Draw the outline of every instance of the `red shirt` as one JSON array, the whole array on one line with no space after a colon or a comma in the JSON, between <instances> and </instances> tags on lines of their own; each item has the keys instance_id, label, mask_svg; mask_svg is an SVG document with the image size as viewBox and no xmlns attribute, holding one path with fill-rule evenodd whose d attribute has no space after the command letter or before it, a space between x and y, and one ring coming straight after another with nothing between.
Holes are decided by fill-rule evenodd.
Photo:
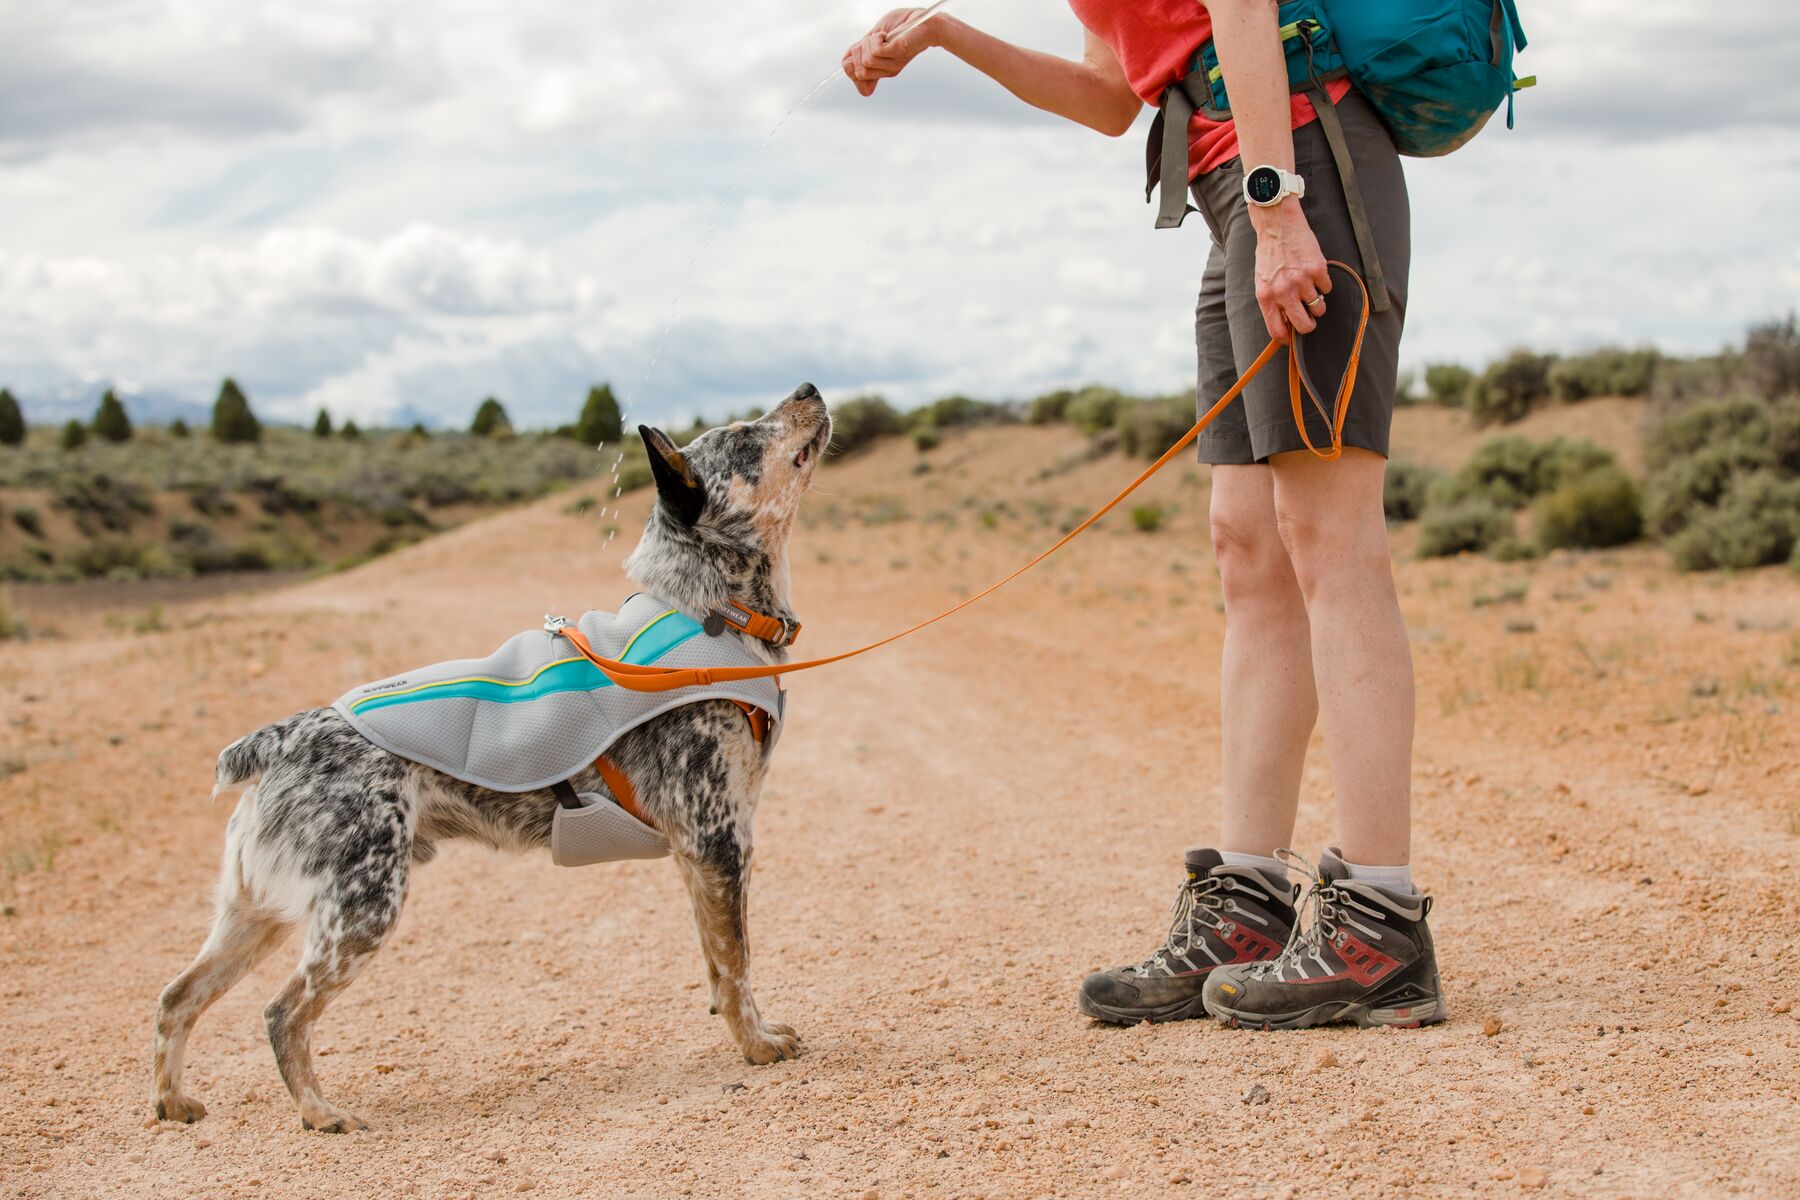
<instances>
[{"instance_id":1,"label":"red shirt","mask_svg":"<svg viewBox=\"0 0 1800 1200\"><path fill-rule=\"evenodd\" d=\"M1159 104L1164 89L1184 76L1196 50L1211 37L1211 13L1196 0L1069 0L1081 24L1113 50L1134 92L1151 106ZM1190 127L1190 179L1213 169L1238 156L1239 151L1234 122L1214 122L1196 112ZM1297 129L1317 119L1311 102L1302 95L1290 93L1291 127ZM1336 102L1350 89L1347 80L1328 83L1326 92Z\"/></svg>"}]
</instances>

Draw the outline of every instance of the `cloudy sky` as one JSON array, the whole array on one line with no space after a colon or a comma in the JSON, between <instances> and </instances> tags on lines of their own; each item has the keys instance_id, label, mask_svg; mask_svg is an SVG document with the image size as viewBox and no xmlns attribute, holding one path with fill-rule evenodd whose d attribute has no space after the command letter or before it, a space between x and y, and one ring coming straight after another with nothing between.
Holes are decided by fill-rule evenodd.
<instances>
[{"instance_id":1,"label":"cloudy sky","mask_svg":"<svg viewBox=\"0 0 1800 1200\"><path fill-rule=\"evenodd\" d=\"M882 9L845 0L570 4L545 0L87 0L0 5L0 380L30 400L102 379L203 402L230 372L269 416L464 421L482 394L499 394L526 424L568 420L589 382L605 378L630 395L635 416L668 420L771 400L806 378L835 395L873 387L909 404L954 390L1005 398L1088 380L1166 391L1192 382L1192 302L1207 244L1203 224L1157 233L1139 187L1145 126L1112 140L1028 110L951 59L928 57L863 101L840 75L769 135ZM1543 83L1519 98L1517 129L1494 127L1449 159L1409 162L1416 240L1407 359L1481 361L1519 342L1563 350L1617 341L1705 351L1800 303L1800 82L1800 12L1779 0L1566 0L1524 6L1533 44L1519 64ZM962 18L1038 49L1077 54L1081 30L1056 0L954 0Z\"/></svg>"}]
</instances>

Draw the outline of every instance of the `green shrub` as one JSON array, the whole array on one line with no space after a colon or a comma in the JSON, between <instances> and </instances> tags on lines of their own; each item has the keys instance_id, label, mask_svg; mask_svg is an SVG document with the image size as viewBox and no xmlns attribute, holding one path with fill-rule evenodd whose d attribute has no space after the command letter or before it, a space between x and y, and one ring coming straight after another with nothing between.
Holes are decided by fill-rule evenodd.
<instances>
[{"instance_id":1,"label":"green shrub","mask_svg":"<svg viewBox=\"0 0 1800 1200\"><path fill-rule=\"evenodd\" d=\"M911 431L911 439L916 450L923 454L936 448L941 444L942 436L941 432L935 425L924 424L916 427Z\"/></svg>"},{"instance_id":2,"label":"green shrub","mask_svg":"<svg viewBox=\"0 0 1800 1200\"><path fill-rule=\"evenodd\" d=\"M1390 522L1403 522L1418 518L1426 508L1428 490L1441 473L1432 469L1397 460L1389 460L1384 477L1383 498L1384 514Z\"/></svg>"},{"instance_id":3,"label":"green shrub","mask_svg":"<svg viewBox=\"0 0 1800 1200\"><path fill-rule=\"evenodd\" d=\"M44 533L41 515L36 509L28 506L19 506L12 509L11 518L16 527L30 536L41 539L45 536Z\"/></svg>"},{"instance_id":4,"label":"green shrub","mask_svg":"<svg viewBox=\"0 0 1800 1200\"><path fill-rule=\"evenodd\" d=\"M1650 390L1659 357L1654 349L1627 350L1619 348L1605 348L1585 354L1559 360L1550 367L1549 382L1552 393L1557 400L1567 403L1600 396L1643 396Z\"/></svg>"},{"instance_id":5,"label":"green shrub","mask_svg":"<svg viewBox=\"0 0 1800 1200\"><path fill-rule=\"evenodd\" d=\"M1490 365L1470 387L1467 404L1472 416L1480 423L1510 423L1523 418L1533 406L1549 396L1549 372L1553 357L1522 350L1518 350Z\"/></svg>"},{"instance_id":6,"label":"green shrub","mask_svg":"<svg viewBox=\"0 0 1800 1200\"><path fill-rule=\"evenodd\" d=\"M60 446L65 451L73 451L82 447L87 441L87 430L79 421L69 420L62 428L60 436Z\"/></svg>"},{"instance_id":7,"label":"green shrub","mask_svg":"<svg viewBox=\"0 0 1800 1200\"><path fill-rule=\"evenodd\" d=\"M243 444L259 442L263 436L261 424L252 411L247 398L232 378L223 379L213 410L211 426L214 439L223 444Z\"/></svg>"},{"instance_id":8,"label":"green shrub","mask_svg":"<svg viewBox=\"0 0 1800 1200\"><path fill-rule=\"evenodd\" d=\"M52 501L56 506L70 512L81 530L90 534L103 530L121 533L130 529L136 517L150 515L155 511L148 490L143 484L129 480L116 480L105 474L78 479L58 489Z\"/></svg>"},{"instance_id":9,"label":"green shrub","mask_svg":"<svg viewBox=\"0 0 1800 1200\"><path fill-rule=\"evenodd\" d=\"M1452 363L1427 364L1424 371L1424 382L1427 395L1431 403L1449 407L1463 407L1467 402L1470 390L1475 378L1471 371L1460 365Z\"/></svg>"},{"instance_id":10,"label":"green shrub","mask_svg":"<svg viewBox=\"0 0 1800 1200\"><path fill-rule=\"evenodd\" d=\"M1061 389L1032 398L1027 407L1027 422L1033 425L1043 425L1061 423L1066 419L1067 407L1079 392L1069 389Z\"/></svg>"},{"instance_id":11,"label":"green shrub","mask_svg":"<svg viewBox=\"0 0 1800 1200\"><path fill-rule=\"evenodd\" d=\"M27 429L20 406L15 396L7 388L0 388L0 445L19 446L24 442Z\"/></svg>"},{"instance_id":12,"label":"green shrub","mask_svg":"<svg viewBox=\"0 0 1800 1200\"><path fill-rule=\"evenodd\" d=\"M1445 557L1469 551L1482 551L1513 534L1513 518L1508 510L1488 500L1477 497L1449 505L1428 508L1421 519L1417 552L1420 557Z\"/></svg>"},{"instance_id":13,"label":"green shrub","mask_svg":"<svg viewBox=\"0 0 1800 1200\"><path fill-rule=\"evenodd\" d=\"M217 486L208 484L193 485L189 490L189 501L194 510L205 516L212 517L228 516L236 513L239 507L236 501L227 495Z\"/></svg>"},{"instance_id":14,"label":"green shrub","mask_svg":"<svg viewBox=\"0 0 1800 1200\"><path fill-rule=\"evenodd\" d=\"M986 403L961 395L951 395L939 399L909 414L909 424L913 426L930 425L942 429L989 424L1003 423L1016 418L1004 405Z\"/></svg>"},{"instance_id":15,"label":"green shrub","mask_svg":"<svg viewBox=\"0 0 1800 1200\"><path fill-rule=\"evenodd\" d=\"M191 431L186 421L178 417L174 419L169 427L169 433L172 438L179 439L188 439L191 435Z\"/></svg>"},{"instance_id":16,"label":"green shrub","mask_svg":"<svg viewBox=\"0 0 1800 1200\"><path fill-rule=\"evenodd\" d=\"M1707 446L1673 461L1649 477L1646 487L1646 518L1651 532L1658 537L1666 538L1681 532L1694 517L1720 503L1740 475L1772 467L1775 459L1768 447L1745 442Z\"/></svg>"},{"instance_id":17,"label":"green shrub","mask_svg":"<svg viewBox=\"0 0 1800 1200\"><path fill-rule=\"evenodd\" d=\"M1488 556L1498 562L1513 562L1533 560L1541 556L1541 551L1537 545L1514 536L1499 538L1488 549Z\"/></svg>"},{"instance_id":18,"label":"green shrub","mask_svg":"<svg viewBox=\"0 0 1800 1200\"><path fill-rule=\"evenodd\" d=\"M1746 569L1789 560L1800 537L1800 479L1782 478L1775 470L1763 469L1736 476L1717 507L1698 509L1668 544L1676 564L1685 570Z\"/></svg>"},{"instance_id":19,"label":"green shrub","mask_svg":"<svg viewBox=\"0 0 1800 1200\"><path fill-rule=\"evenodd\" d=\"M829 452L835 455L849 455L865 448L881 438L900 434L906 425L900 414L881 396L872 394L848 399L832 408L832 435Z\"/></svg>"},{"instance_id":20,"label":"green shrub","mask_svg":"<svg viewBox=\"0 0 1800 1200\"><path fill-rule=\"evenodd\" d=\"M1768 405L1770 430L1768 445L1777 465L1783 470L1792 473L1800 473L1800 390L1776 397Z\"/></svg>"},{"instance_id":21,"label":"green shrub","mask_svg":"<svg viewBox=\"0 0 1800 1200\"><path fill-rule=\"evenodd\" d=\"M327 410L320 409L313 424L312 429L313 436L323 439L331 437L334 431L333 425Z\"/></svg>"},{"instance_id":22,"label":"green shrub","mask_svg":"<svg viewBox=\"0 0 1800 1200\"><path fill-rule=\"evenodd\" d=\"M490 396L482 400L472 420L469 431L472 435L480 437L503 437L509 435L514 431L509 417L501 402L497 398Z\"/></svg>"},{"instance_id":23,"label":"green shrub","mask_svg":"<svg viewBox=\"0 0 1800 1200\"><path fill-rule=\"evenodd\" d=\"M1645 442L1646 467L1653 472L1708 447L1767 447L1770 440L1768 412L1764 405L1749 397L1737 396L1693 405L1675 412L1652 426Z\"/></svg>"},{"instance_id":24,"label":"green shrub","mask_svg":"<svg viewBox=\"0 0 1800 1200\"><path fill-rule=\"evenodd\" d=\"M1628 475L1617 467L1605 466L1564 483L1539 499L1535 508L1537 541L1544 550L1563 548L1595 549L1627 544L1642 535L1643 519L1637 488Z\"/></svg>"},{"instance_id":25,"label":"green shrub","mask_svg":"<svg viewBox=\"0 0 1800 1200\"><path fill-rule=\"evenodd\" d=\"M1089 436L1115 426L1120 410L1130 402L1123 394L1111 389L1099 387L1087 387L1069 400L1064 410L1067 421Z\"/></svg>"},{"instance_id":26,"label":"green shrub","mask_svg":"<svg viewBox=\"0 0 1800 1200\"><path fill-rule=\"evenodd\" d=\"M1125 402L1118 410L1115 426L1122 451L1129 456L1152 460L1159 457L1191 428L1195 419L1194 402L1190 396L1182 395L1166 398Z\"/></svg>"},{"instance_id":27,"label":"green shrub","mask_svg":"<svg viewBox=\"0 0 1800 1200\"><path fill-rule=\"evenodd\" d=\"M1164 511L1161 506L1153 504L1135 505L1131 511L1131 520L1136 531L1147 533L1154 532L1160 527L1164 517Z\"/></svg>"},{"instance_id":28,"label":"green shrub","mask_svg":"<svg viewBox=\"0 0 1800 1200\"><path fill-rule=\"evenodd\" d=\"M1536 497L1596 469L1614 464L1612 453L1584 440L1557 438L1538 443L1517 434L1486 439L1456 473L1431 485L1428 493L1430 506L1452 504L1479 497L1508 508L1519 509Z\"/></svg>"},{"instance_id":29,"label":"green shrub","mask_svg":"<svg viewBox=\"0 0 1800 1200\"><path fill-rule=\"evenodd\" d=\"M647 459L627 460L619 470L617 476L617 486L624 492L632 492L651 485L655 480Z\"/></svg>"},{"instance_id":30,"label":"green shrub","mask_svg":"<svg viewBox=\"0 0 1800 1200\"><path fill-rule=\"evenodd\" d=\"M1786 317L1751 327L1747 335L1741 361L1743 382L1765 400L1800 391L1800 317L1791 312Z\"/></svg>"},{"instance_id":31,"label":"green shrub","mask_svg":"<svg viewBox=\"0 0 1800 1200\"><path fill-rule=\"evenodd\" d=\"M362 436L362 432L356 422L352 420L346 420L339 432L339 437L344 440L359 440Z\"/></svg>"},{"instance_id":32,"label":"green shrub","mask_svg":"<svg viewBox=\"0 0 1800 1200\"><path fill-rule=\"evenodd\" d=\"M138 579L178 577L186 573L185 567L163 548L125 536L108 535L86 541L75 549L69 561L81 575L90 578Z\"/></svg>"},{"instance_id":33,"label":"green shrub","mask_svg":"<svg viewBox=\"0 0 1800 1200\"><path fill-rule=\"evenodd\" d=\"M233 570L297 570L312 567L318 563L317 552L309 545L283 530L253 534L236 543L229 552Z\"/></svg>"}]
</instances>

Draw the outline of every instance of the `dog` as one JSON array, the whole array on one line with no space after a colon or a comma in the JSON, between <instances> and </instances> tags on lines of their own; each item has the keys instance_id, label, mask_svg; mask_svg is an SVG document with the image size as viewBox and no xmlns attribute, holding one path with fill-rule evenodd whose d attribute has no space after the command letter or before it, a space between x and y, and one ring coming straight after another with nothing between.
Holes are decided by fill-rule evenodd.
<instances>
[{"instance_id":1,"label":"dog","mask_svg":"<svg viewBox=\"0 0 1800 1200\"><path fill-rule=\"evenodd\" d=\"M182 1091L183 1052L197 1018L299 925L305 938L298 968L264 1012L277 1065L306 1129L342 1133L368 1127L324 1098L311 1063L310 1033L326 1006L349 985L392 933L406 898L412 869L431 860L440 841L463 837L498 848L547 851L558 800L551 790L511 793L488 790L388 752L362 737L336 708L319 708L273 723L233 743L219 755L215 792L243 787L228 826L214 926L194 962L161 992L155 1027L153 1101L157 1118L190 1123L205 1116L205 1107ZM636 585L687 613L710 613L733 601L799 628L790 604L789 542L800 504L831 436L831 418L816 388L805 383L765 417L710 430L681 450L661 431L642 426L657 493L642 539L623 566ZM792 1027L763 1019L749 984L745 891L751 866L752 824L768 763L740 707L724 700L705 700L673 709L627 731L607 752L635 787L637 802L667 838L693 903L714 1013L722 1014L738 1048L752 1065L795 1058L800 1040ZM788 658L783 647L745 637L757 659L774 664ZM579 791L606 791L597 769L568 780Z\"/></svg>"}]
</instances>

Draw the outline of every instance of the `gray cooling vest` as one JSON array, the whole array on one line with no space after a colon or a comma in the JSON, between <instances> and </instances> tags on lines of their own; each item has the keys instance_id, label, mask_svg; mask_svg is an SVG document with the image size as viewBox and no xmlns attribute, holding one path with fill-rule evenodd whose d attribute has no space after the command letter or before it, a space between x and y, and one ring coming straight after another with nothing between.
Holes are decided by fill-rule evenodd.
<instances>
[{"instance_id":1,"label":"gray cooling vest","mask_svg":"<svg viewBox=\"0 0 1800 1200\"><path fill-rule=\"evenodd\" d=\"M755 706L770 716L765 756L778 736L784 696L775 680L766 678L655 692L635 692L616 686L565 639L541 629L517 634L487 658L444 662L355 688L334 705L359 733L384 749L472 784L508 793L547 788L592 765L623 733L668 710L705 700L725 699ZM697 621L648 594L630 596L617 615L591 611L575 622L599 656L631 663L686 668L763 665L736 635L709 636Z\"/></svg>"}]
</instances>

